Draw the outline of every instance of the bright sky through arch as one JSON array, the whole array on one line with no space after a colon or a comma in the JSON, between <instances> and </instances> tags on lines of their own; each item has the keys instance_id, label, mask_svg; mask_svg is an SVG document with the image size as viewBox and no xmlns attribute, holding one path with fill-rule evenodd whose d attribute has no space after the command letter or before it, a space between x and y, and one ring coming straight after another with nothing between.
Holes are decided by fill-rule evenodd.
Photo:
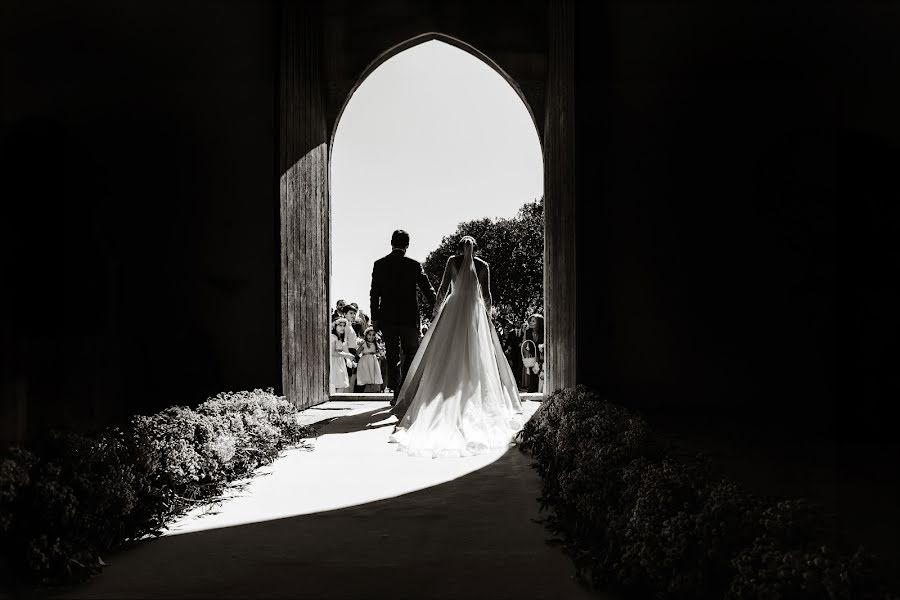
<instances>
[{"instance_id":1,"label":"bright sky through arch","mask_svg":"<svg viewBox=\"0 0 900 600\"><path fill-rule=\"evenodd\" d=\"M398 53L380 65L361 84L348 103L338 123L331 159L332 222L332 254L330 307L340 298L357 303L368 315L372 263L390 252L390 234L396 229L406 229L412 238L407 255L422 262L445 236L455 231L459 222L486 217L511 217L525 203L543 196L543 166L539 139L528 109L508 82L491 67L467 52L434 39Z\"/></svg>"}]
</instances>

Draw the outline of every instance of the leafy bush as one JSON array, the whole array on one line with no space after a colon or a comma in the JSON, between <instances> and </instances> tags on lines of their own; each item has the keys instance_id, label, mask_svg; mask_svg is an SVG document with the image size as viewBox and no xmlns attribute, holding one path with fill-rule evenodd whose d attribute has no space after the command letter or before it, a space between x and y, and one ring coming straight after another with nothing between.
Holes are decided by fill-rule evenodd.
<instances>
[{"instance_id":1,"label":"leafy bush","mask_svg":"<svg viewBox=\"0 0 900 600\"><path fill-rule=\"evenodd\" d=\"M852 550L839 533L832 519L819 507L802 500L779 501L759 513L757 529L761 533L732 560L737 573L730 586L728 598L744 600L768 598L796 598L800 599L825 598L881 598L873 573L875 557L861 548Z\"/></svg>"},{"instance_id":2,"label":"leafy bush","mask_svg":"<svg viewBox=\"0 0 900 600\"><path fill-rule=\"evenodd\" d=\"M33 454L21 448L17 447L10 449L9 455L0 460L0 534L5 535L13 526L19 498L19 491L30 485L32 469L38 458Z\"/></svg>"},{"instance_id":3,"label":"leafy bush","mask_svg":"<svg viewBox=\"0 0 900 600\"><path fill-rule=\"evenodd\" d=\"M873 571L874 557L845 543L833 521L817 507L803 501L767 502L752 495L730 481L714 476L709 461L702 456L678 456L667 450L653 437L644 419L578 386L552 393L519 435L520 448L531 453L543 481L542 508L553 507L545 524L560 537L575 562L577 575L595 585L640 597L677 598L728 598L734 600L790 598L895 598L882 589Z\"/></svg>"},{"instance_id":4,"label":"leafy bush","mask_svg":"<svg viewBox=\"0 0 900 600\"><path fill-rule=\"evenodd\" d=\"M271 463L286 446L297 445L315 431L298 423L294 406L270 390L219 394L194 409L173 407L151 416L134 416L126 425L110 427L94 436L54 431L38 456L20 448L14 448L0 461L0 529L4 559L31 580L58 583L83 579L99 571L103 564L99 554L146 536L159 534L167 521L195 505L217 497L229 482L251 475L258 466Z\"/></svg>"},{"instance_id":5,"label":"leafy bush","mask_svg":"<svg viewBox=\"0 0 900 600\"><path fill-rule=\"evenodd\" d=\"M873 557L861 548L850 554L839 553L832 547L826 545L798 550L768 536L760 536L733 561L737 572L731 583L726 599L735 600L844 598L875 599L889 597L877 587L873 572Z\"/></svg>"}]
</instances>

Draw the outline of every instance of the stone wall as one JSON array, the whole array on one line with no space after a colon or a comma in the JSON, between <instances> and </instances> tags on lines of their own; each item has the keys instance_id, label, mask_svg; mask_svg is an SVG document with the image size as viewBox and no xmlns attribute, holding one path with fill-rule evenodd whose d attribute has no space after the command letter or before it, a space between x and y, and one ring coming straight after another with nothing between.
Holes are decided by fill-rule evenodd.
<instances>
[{"instance_id":1,"label":"stone wall","mask_svg":"<svg viewBox=\"0 0 900 600\"><path fill-rule=\"evenodd\" d=\"M897 298L890 289L898 267L895 169L900 141L896 9L883 4L844 16L818 4L703 2L635 2L577 3L575 37L578 357L577 378L635 406L658 409L735 412L828 433L838 419L847 435L863 436L888 426L881 408L896 399ZM58 424L95 424L177 403L195 403L220 390L281 385L277 107L281 3L273 1L87 3L4 1L0 21L7 51L2 73L3 279L0 334L3 440ZM331 131L349 90L380 52L430 30L457 37L484 52L519 83L542 129L546 98L548 14L546 1L505 2L341 1L325 3L322 30L326 125Z\"/></svg>"}]
</instances>

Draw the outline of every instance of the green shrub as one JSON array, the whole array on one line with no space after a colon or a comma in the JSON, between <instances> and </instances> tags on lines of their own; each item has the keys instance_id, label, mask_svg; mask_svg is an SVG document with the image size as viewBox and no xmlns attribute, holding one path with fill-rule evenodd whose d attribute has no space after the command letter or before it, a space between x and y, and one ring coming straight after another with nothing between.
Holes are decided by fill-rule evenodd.
<instances>
[{"instance_id":1,"label":"green shrub","mask_svg":"<svg viewBox=\"0 0 900 600\"><path fill-rule=\"evenodd\" d=\"M100 554L146 536L160 534L167 521L195 505L217 497L229 482L251 475L258 466L271 463L286 446L295 445L314 434L313 429L299 425L294 406L270 390L219 394L194 410L175 406L151 416L136 416L123 426L113 426L94 436L54 431L38 456L15 447L0 461L0 528L3 559L30 580L53 584L84 579L97 572L103 565Z\"/></svg>"}]
</instances>

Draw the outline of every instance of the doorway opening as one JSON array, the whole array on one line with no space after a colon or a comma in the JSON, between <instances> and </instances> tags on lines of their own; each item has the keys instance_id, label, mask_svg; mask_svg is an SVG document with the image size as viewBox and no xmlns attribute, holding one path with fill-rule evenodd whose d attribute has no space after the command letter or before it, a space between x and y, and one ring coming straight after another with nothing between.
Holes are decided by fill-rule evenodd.
<instances>
[{"instance_id":1,"label":"doorway opening","mask_svg":"<svg viewBox=\"0 0 900 600\"><path fill-rule=\"evenodd\" d=\"M371 364L360 374L359 356L372 313L369 294L373 261L390 253L391 232L400 228L410 233L408 256L422 262L431 284L437 290L447 258L455 252L457 239L470 234L478 240L480 257L490 263L494 323L522 392L540 393L543 331L535 343L522 345L527 334L523 326L534 313L543 314L544 170L541 143L531 110L517 86L498 66L476 50L450 37L427 33L385 53L368 68L346 100L332 134L329 162L331 252L329 268L329 390L332 399L352 393L387 398L391 397L383 344L376 338L377 367L381 382L371 382ZM431 308L420 292L419 307L423 333L430 320ZM537 355L538 371L523 366L522 353L528 358ZM342 340L335 324L346 318ZM337 346L354 358L331 353Z\"/></svg>"}]
</instances>

